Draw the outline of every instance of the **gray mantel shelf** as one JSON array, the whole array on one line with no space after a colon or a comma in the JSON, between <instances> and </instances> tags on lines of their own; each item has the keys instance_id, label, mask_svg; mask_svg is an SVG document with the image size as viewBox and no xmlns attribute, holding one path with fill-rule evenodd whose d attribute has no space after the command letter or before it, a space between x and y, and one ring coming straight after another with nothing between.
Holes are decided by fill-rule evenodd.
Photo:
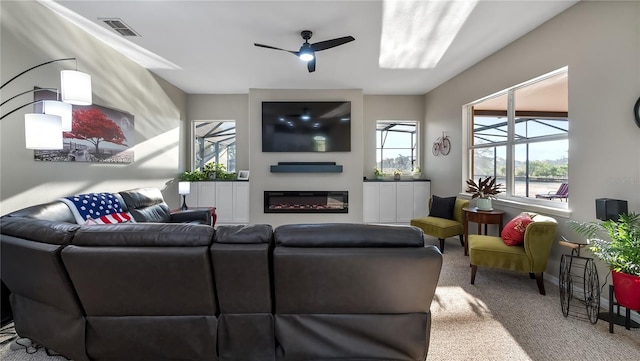
<instances>
[{"instance_id":1,"label":"gray mantel shelf","mask_svg":"<svg viewBox=\"0 0 640 361\"><path fill-rule=\"evenodd\" d=\"M398 180L390 179L365 179L364 182L430 182L430 179L425 179L421 178L419 179L402 179Z\"/></svg>"},{"instance_id":2,"label":"gray mantel shelf","mask_svg":"<svg viewBox=\"0 0 640 361\"><path fill-rule=\"evenodd\" d=\"M282 162L277 165L272 165L269 170L273 173L340 173L344 170L342 165L337 165L333 162L318 162L314 163L292 162Z\"/></svg>"}]
</instances>

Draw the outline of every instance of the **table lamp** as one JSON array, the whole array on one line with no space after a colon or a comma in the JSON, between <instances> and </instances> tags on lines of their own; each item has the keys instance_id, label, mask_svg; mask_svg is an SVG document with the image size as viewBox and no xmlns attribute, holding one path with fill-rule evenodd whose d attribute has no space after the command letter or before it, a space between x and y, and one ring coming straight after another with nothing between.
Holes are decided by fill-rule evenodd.
<instances>
[{"instance_id":1,"label":"table lamp","mask_svg":"<svg viewBox=\"0 0 640 361\"><path fill-rule=\"evenodd\" d=\"M178 192L183 198L183 202L181 208L183 210L188 210L188 207L186 203L186 195L190 194L190 182L179 182L178 185Z\"/></svg>"}]
</instances>

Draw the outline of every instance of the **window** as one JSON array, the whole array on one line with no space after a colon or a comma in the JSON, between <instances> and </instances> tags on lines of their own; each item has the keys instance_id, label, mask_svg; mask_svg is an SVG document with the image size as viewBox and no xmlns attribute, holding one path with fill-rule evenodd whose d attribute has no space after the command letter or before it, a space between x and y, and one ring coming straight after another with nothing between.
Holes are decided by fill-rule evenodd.
<instances>
[{"instance_id":1,"label":"window","mask_svg":"<svg viewBox=\"0 0 640 361\"><path fill-rule=\"evenodd\" d=\"M193 151L192 164L193 170L197 169L201 170L204 165L211 162L224 165L228 172L236 172L236 132L235 121L193 121L193 127L192 131L193 137Z\"/></svg>"},{"instance_id":2,"label":"window","mask_svg":"<svg viewBox=\"0 0 640 361\"><path fill-rule=\"evenodd\" d=\"M417 121L406 121L378 120L376 126L376 164L385 174L391 174L396 170L400 170L405 174L409 174L413 172L418 165L417 156L418 152L417 135L417 129L418 125Z\"/></svg>"},{"instance_id":3,"label":"window","mask_svg":"<svg viewBox=\"0 0 640 361\"><path fill-rule=\"evenodd\" d=\"M533 203L538 202L562 208L567 206L568 197L542 197L537 195L555 194L562 183L568 183L568 133L569 129L568 108L568 71L566 67L559 70L493 95L484 99L465 106L468 117L469 142L468 146L469 156L468 173L470 178L493 176L506 186L505 197Z\"/></svg>"}]
</instances>

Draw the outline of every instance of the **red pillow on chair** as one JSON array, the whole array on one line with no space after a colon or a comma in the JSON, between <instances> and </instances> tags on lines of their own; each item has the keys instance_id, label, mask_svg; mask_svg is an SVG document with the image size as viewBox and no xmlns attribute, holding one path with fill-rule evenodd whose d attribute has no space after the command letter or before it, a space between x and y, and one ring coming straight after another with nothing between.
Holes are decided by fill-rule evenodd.
<instances>
[{"instance_id":1,"label":"red pillow on chair","mask_svg":"<svg viewBox=\"0 0 640 361\"><path fill-rule=\"evenodd\" d=\"M527 225L533 221L528 213L524 212L507 223L507 225L502 229L501 237L506 245L511 246L515 246L520 245L524 243L524 236Z\"/></svg>"}]
</instances>

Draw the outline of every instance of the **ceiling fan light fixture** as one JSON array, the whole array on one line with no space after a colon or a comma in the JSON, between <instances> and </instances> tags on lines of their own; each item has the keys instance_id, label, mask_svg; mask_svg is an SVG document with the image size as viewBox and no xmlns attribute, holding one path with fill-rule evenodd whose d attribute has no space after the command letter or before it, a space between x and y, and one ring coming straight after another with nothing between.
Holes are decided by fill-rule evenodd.
<instances>
[{"instance_id":1,"label":"ceiling fan light fixture","mask_svg":"<svg viewBox=\"0 0 640 361\"><path fill-rule=\"evenodd\" d=\"M313 59L315 57L310 53L301 53L299 56L300 59L304 61L309 61Z\"/></svg>"},{"instance_id":2,"label":"ceiling fan light fixture","mask_svg":"<svg viewBox=\"0 0 640 361\"><path fill-rule=\"evenodd\" d=\"M309 61L314 59L314 55L312 50L309 48L307 44L305 44L301 49L299 52L299 58L304 61Z\"/></svg>"}]
</instances>

